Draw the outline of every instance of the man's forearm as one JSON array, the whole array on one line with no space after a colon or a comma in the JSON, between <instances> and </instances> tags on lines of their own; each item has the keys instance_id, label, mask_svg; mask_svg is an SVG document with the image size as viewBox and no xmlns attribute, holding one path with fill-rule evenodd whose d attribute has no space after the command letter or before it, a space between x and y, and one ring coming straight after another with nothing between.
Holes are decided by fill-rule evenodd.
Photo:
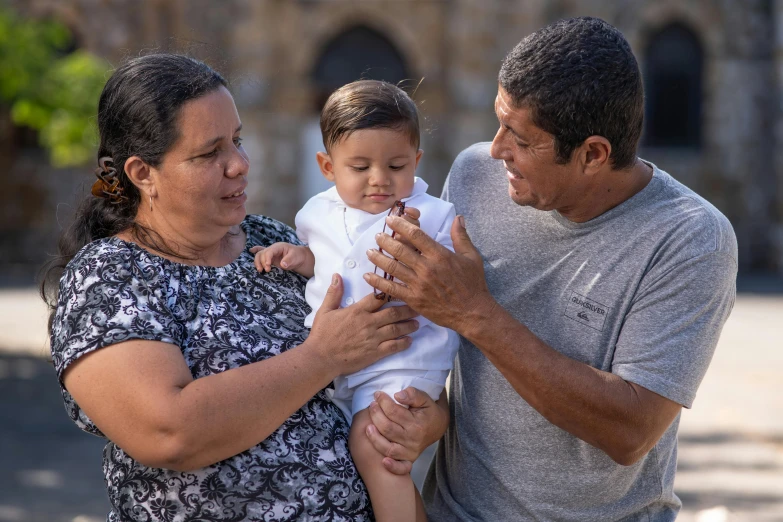
<instances>
[{"instance_id":1,"label":"man's forearm","mask_svg":"<svg viewBox=\"0 0 783 522\"><path fill-rule=\"evenodd\" d=\"M642 457L655 444L679 410L665 404L666 413L658 408L661 401L671 402L609 372L604 372L559 353L533 334L526 326L518 322L495 302L474 308L473 316L457 330L475 345L498 369L522 398L552 423L605 452L618 463L628 465Z\"/></svg>"}]
</instances>

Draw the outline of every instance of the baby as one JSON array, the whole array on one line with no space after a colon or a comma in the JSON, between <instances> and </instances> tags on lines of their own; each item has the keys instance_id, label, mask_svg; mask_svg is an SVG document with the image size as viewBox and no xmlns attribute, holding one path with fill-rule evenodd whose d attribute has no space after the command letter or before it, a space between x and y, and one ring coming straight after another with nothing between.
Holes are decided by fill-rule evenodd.
<instances>
[{"instance_id":1,"label":"baby","mask_svg":"<svg viewBox=\"0 0 783 522\"><path fill-rule=\"evenodd\" d=\"M311 198L295 217L297 235L307 246L278 243L256 250L256 266L261 270L271 271L272 266L295 271L308 278L305 296L313 311L305 320L305 326L311 327L316 313L322 303L334 273L340 273L344 282L343 306L349 306L374 290L363 280L363 274L375 271L364 252L376 247L375 235L383 230L386 216L399 208L397 201L420 210L420 228L452 251L450 229L455 213L453 205L426 194L427 184L414 175L421 156L418 112L415 104L403 90L389 83L371 80L362 80L343 86L330 96L323 109L320 122L326 152L316 153L321 173L336 186ZM382 466L383 456L376 451L364 433L371 420L367 408L373 401L376 390L391 395L411 385L425 392L434 400L440 398L458 346L457 334L419 316L420 329L412 335L413 341L408 349L383 359L356 373L335 379L332 399L351 423L349 447L357 467L368 489L376 518L380 521L412 521L416 519L416 491L410 476L396 476Z\"/></svg>"}]
</instances>

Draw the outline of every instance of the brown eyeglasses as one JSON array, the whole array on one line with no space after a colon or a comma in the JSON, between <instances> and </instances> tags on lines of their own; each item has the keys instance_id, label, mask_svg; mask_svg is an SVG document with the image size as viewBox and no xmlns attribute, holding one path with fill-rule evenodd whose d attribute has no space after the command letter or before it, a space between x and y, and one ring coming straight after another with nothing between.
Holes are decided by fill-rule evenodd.
<instances>
[{"instance_id":1,"label":"brown eyeglasses","mask_svg":"<svg viewBox=\"0 0 783 522\"><path fill-rule=\"evenodd\" d=\"M405 203L399 200L397 200L389 211L388 216L395 216L400 217L404 215L405 209ZM391 301L392 296L378 290L379 289L374 289L376 299L387 301ZM390 274L384 271L383 276L385 280L393 281L394 277ZM387 224L384 221L383 233L386 233ZM377 276L379 268L378 267L376 266L374 271ZM394 238L396 233L392 230L391 237ZM378 247L379 252L384 253L382 249Z\"/></svg>"}]
</instances>

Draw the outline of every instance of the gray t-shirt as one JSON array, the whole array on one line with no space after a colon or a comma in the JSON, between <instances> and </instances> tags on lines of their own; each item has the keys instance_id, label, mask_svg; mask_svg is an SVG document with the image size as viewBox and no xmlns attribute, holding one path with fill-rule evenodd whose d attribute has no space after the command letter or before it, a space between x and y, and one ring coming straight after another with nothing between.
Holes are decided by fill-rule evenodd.
<instances>
[{"instance_id":1,"label":"gray t-shirt","mask_svg":"<svg viewBox=\"0 0 783 522\"><path fill-rule=\"evenodd\" d=\"M730 222L708 202L656 167L650 183L630 199L586 223L573 223L554 211L541 211L515 204L509 197L504 164L489 157L489 143L470 146L455 160L442 196L455 205L458 214L464 215L470 237L483 256L487 282L495 300L548 345L574 359L637 384L689 408L710 361L724 323L734 304L737 263L737 243ZM552 424L526 403L478 349L462 337L450 384L451 424L441 443L423 490L430 521L507 521L530 520L584 521L673 521L681 505L673 490L679 415L650 453L632 466L620 466L601 451Z\"/></svg>"}]
</instances>

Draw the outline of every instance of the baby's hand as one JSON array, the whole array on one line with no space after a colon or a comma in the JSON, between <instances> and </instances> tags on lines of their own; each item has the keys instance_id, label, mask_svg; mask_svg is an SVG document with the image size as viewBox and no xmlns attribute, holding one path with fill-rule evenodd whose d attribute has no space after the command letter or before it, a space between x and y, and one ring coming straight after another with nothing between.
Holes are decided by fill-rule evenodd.
<instances>
[{"instance_id":1,"label":"baby's hand","mask_svg":"<svg viewBox=\"0 0 783 522\"><path fill-rule=\"evenodd\" d=\"M288 243L279 242L271 245L269 247L257 246L251 248L250 252L255 254L254 263L259 272L267 272L271 271L273 265L285 270L293 270L303 261L303 256L297 254L297 247Z\"/></svg>"},{"instance_id":2,"label":"baby's hand","mask_svg":"<svg viewBox=\"0 0 783 522\"><path fill-rule=\"evenodd\" d=\"M290 270L295 271L307 277L312 277L313 265L312 254L309 248L305 246L298 246L283 242L279 242L273 244L268 247L256 246L251 248L250 252L255 254L254 263L259 272L270 272L274 265L284 270Z\"/></svg>"}]
</instances>

